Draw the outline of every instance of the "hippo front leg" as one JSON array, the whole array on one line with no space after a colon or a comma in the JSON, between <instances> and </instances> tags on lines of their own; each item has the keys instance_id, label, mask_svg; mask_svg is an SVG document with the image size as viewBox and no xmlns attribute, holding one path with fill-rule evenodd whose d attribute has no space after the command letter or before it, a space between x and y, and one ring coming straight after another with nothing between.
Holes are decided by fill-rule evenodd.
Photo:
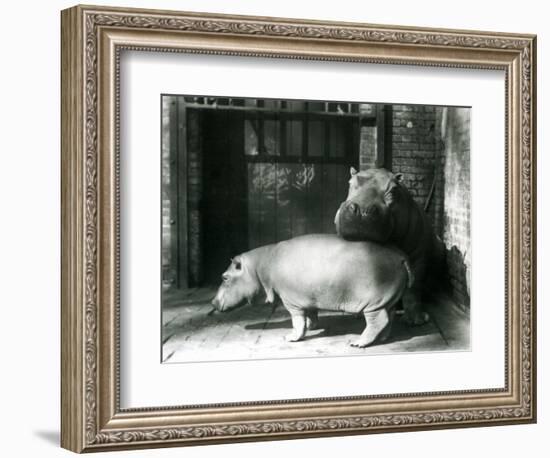
<instances>
[{"instance_id":1,"label":"hippo front leg","mask_svg":"<svg viewBox=\"0 0 550 458\"><path fill-rule=\"evenodd\" d=\"M286 337L287 342L296 342L302 340L305 335L306 331L306 315L304 311L300 311L291 311L291 317L293 329Z\"/></svg>"},{"instance_id":2,"label":"hippo front leg","mask_svg":"<svg viewBox=\"0 0 550 458\"><path fill-rule=\"evenodd\" d=\"M385 307L378 310L364 313L366 324L365 330L357 340L351 343L351 346L356 347L363 348L370 345L380 337L380 340L386 340L390 332L393 315L393 310L389 314Z\"/></svg>"}]
</instances>

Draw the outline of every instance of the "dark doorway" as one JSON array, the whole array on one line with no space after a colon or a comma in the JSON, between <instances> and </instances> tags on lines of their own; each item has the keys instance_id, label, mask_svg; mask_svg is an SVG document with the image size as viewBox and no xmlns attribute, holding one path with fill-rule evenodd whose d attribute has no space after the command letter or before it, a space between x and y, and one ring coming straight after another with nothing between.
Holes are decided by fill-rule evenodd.
<instances>
[{"instance_id":1,"label":"dark doorway","mask_svg":"<svg viewBox=\"0 0 550 458\"><path fill-rule=\"evenodd\" d=\"M203 198L201 207L202 225L202 251L203 283L219 283L220 277L229 264L231 258L248 249L247 198L248 194L246 168L244 153L244 119L241 113L225 110L206 110L202 113L203 130Z\"/></svg>"}]
</instances>

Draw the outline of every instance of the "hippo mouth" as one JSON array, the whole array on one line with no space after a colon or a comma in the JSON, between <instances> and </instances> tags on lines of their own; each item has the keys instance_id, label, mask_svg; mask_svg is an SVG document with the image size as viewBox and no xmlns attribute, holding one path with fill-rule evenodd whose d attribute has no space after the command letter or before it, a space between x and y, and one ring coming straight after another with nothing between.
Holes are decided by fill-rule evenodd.
<instances>
[{"instance_id":1,"label":"hippo mouth","mask_svg":"<svg viewBox=\"0 0 550 458\"><path fill-rule=\"evenodd\" d=\"M233 305L217 307L217 306L213 304L216 310L223 313L233 311L242 307L249 304L246 300L245 300Z\"/></svg>"},{"instance_id":2,"label":"hippo mouth","mask_svg":"<svg viewBox=\"0 0 550 458\"><path fill-rule=\"evenodd\" d=\"M223 294L218 293L214 299L211 302L216 311L221 312L227 312L235 310L240 308L251 303L249 299L245 298L237 302L228 304Z\"/></svg>"},{"instance_id":3,"label":"hippo mouth","mask_svg":"<svg viewBox=\"0 0 550 458\"><path fill-rule=\"evenodd\" d=\"M379 211L373 211L373 207L367 210L360 209L358 205L353 203L343 202L336 215L335 221L337 234L341 237L347 240L368 240L380 243L387 242L391 237L393 230L393 218L389 212L382 216Z\"/></svg>"}]
</instances>

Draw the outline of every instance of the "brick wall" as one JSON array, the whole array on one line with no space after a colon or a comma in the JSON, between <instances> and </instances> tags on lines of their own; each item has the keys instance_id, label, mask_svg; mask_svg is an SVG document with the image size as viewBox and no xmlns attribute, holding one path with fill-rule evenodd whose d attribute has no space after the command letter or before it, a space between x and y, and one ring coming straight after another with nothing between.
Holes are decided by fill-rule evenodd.
<instances>
[{"instance_id":1,"label":"brick wall","mask_svg":"<svg viewBox=\"0 0 550 458\"><path fill-rule=\"evenodd\" d=\"M434 176L434 161L437 155L435 140L435 124L436 118L435 107L431 106L399 105L394 105L392 119L392 172L397 173L402 173L404 177L404 183L418 204L424 207L431 188Z\"/></svg>"},{"instance_id":2,"label":"brick wall","mask_svg":"<svg viewBox=\"0 0 550 458\"><path fill-rule=\"evenodd\" d=\"M404 177L404 183L418 203L423 207L429 194L434 176L434 164L439 155L436 138L436 108L432 106L394 105L392 109L390 135L385 138L390 141L391 159L391 168L394 173L402 173ZM378 131L376 126L369 123L361 125L360 140L360 169L364 170L376 166L377 161L383 164L384 160L378 160L377 141ZM377 106L371 104L361 104L360 113L364 115L371 115Z\"/></svg>"},{"instance_id":3,"label":"brick wall","mask_svg":"<svg viewBox=\"0 0 550 458\"><path fill-rule=\"evenodd\" d=\"M161 144L161 167L162 181L161 186L162 228L162 280L164 288L170 287L175 281L176 275L174 265L172 262L171 241L171 232L170 195L171 180L170 171L170 150L171 138L170 119L171 105L176 103L174 97L168 96L164 96L162 100L162 121Z\"/></svg>"},{"instance_id":4,"label":"brick wall","mask_svg":"<svg viewBox=\"0 0 550 458\"><path fill-rule=\"evenodd\" d=\"M375 166L377 154L377 129L376 125L366 124L362 123L360 129L360 144L359 165L361 171ZM372 116L376 109L376 105L372 104L359 104L359 110L361 117Z\"/></svg>"},{"instance_id":5,"label":"brick wall","mask_svg":"<svg viewBox=\"0 0 550 458\"><path fill-rule=\"evenodd\" d=\"M470 108L441 108L440 128L443 145L441 164L444 188L440 190L443 201L441 220L441 235L447 251L447 262L449 279L453 296L458 305L469 307L471 261L470 240Z\"/></svg>"},{"instance_id":6,"label":"brick wall","mask_svg":"<svg viewBox=\"0 0 550 458\"><path fill-rule=\"evenodd\" d=\"M445 244L447 268L446 277L450 293L457 304L464 308L469 306L470 240L470 188L469 109L408 105L393 105L391 119L391 134L387 137L391 142L391 168L394 173L403 173L404 183L420 206L424 208L432 187L433 191L428 211L436 233ZM360 135L360 166L362 170L376 166L378 153L377 148L377 128L370 125L362 125ZM367 113L374 105L362 105L360 111Z\"/></svg>"}]
</instances>

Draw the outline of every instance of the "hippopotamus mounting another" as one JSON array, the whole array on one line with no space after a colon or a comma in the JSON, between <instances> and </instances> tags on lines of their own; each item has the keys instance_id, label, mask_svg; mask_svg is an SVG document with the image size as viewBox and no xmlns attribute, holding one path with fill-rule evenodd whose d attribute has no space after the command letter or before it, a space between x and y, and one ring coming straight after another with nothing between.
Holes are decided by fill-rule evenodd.
<instances>
[{"instance_id":1,"label":"hippopotamus mounting another","mask_svg":"<svg viewBox=\"0 0 550 458\"><path fill-rule=\"evenodd\" d=\"M424 210L418 205L402 182L402 173L395 174L383 168L374 168L359 172L351 168L348 196L340 206L335 216L336 233L347 240L362 240L394 245L398 247L408 256L413 270L415 281L411 288L406 291L403 298L404 318L409 324L420 325L430 318L421 308L421 294L426 278L426 265L434 259L438 262L442 257L441 241L435 236L430 222Z\"/></svg>"},{"instance_id":2,"label":"hippopotamus mounting another","mask_svg":"<svg viewBox=\"0 0 550 458\"><path fill-rule=\"evenodd\" d=\"M363 312L366 322L366 328L352 346L365 347L377 341L383 341L389 336L395 306L408 286L412 284L412 273L405 255L398 249L370 242L349 242L333 234L314 234L299 237L254 249L233 258L229 267L222 275L223 281L212 303L217 310L226 311L248 302L252 303L260 299L272 304L278 297L291 315L293 331L287 336L287 341L296 342L305 337L306 329L316 328L318 310L341 311L358 314Z\"/></svg>"}]
</instances>

